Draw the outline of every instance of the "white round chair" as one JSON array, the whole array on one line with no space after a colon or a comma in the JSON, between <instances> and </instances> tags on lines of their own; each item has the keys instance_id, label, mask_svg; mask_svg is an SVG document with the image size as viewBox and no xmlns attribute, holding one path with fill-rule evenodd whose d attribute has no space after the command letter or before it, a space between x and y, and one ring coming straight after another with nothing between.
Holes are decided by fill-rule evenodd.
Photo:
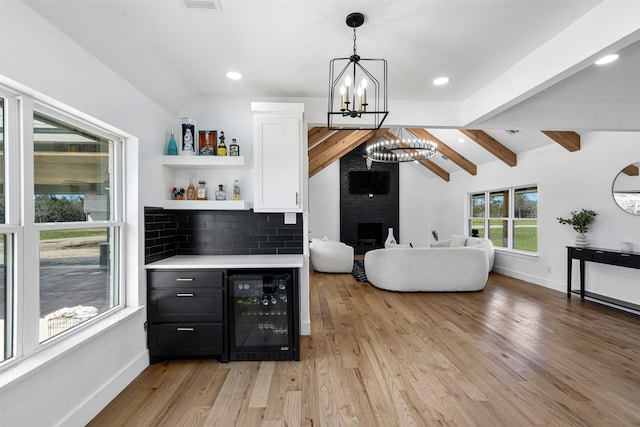
<instances>
[{"instance_id":1,"label":"white round chair","mask_svg":"<svg viewBox=\"0 0 640 427\"><path fill-rule=\"evenodd\" d=\"M314 238L309 245L311 261L313 267L315 271L326 273L351 273L353 268L354 252L354 248L341 242L329 240L326 238L322 239Z\"/></svg>"}]
</instances>

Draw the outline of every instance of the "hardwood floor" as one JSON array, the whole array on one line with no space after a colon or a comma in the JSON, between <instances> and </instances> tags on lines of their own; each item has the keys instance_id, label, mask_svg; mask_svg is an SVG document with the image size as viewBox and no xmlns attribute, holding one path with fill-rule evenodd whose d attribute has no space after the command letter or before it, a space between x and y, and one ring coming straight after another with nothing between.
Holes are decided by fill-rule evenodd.
<instances>
[{"instance_id":1,"label":"hardwood floor","mask_svg":"<svg viewBox=\"0 0 640 427\"><path fill-rule=\"evenodd\" d=\"M381 291L366 283L357 283L351 275L313 273L310 280L312 335L301 339L301 362L260 362L174 361L151 365L88 425L93 426L391 426L472 425L493 426L555 425L614 426L640 425L640 318L616 312L575 298L567 300L564 294L494 273L483 292L406 294Z\"/></svg>"}]
</instances>

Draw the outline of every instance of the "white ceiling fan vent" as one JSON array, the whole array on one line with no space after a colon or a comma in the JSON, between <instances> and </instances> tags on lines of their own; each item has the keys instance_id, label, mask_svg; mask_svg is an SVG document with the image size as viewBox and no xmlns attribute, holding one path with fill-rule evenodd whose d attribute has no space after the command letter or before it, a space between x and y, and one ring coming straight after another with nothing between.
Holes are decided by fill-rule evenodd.
<instances>
[{"instance_id":1,"label":"white ceiling fan vent","mask_svg":"<svg viewBox=\"0 0 640 427\"><path fill-rule=\"evenodd\" d=\"M198 9L206 9L217 10L222 12L222 7L221 0L183 0L183 1L187 8Z\"/></svg>"}]
</instances>

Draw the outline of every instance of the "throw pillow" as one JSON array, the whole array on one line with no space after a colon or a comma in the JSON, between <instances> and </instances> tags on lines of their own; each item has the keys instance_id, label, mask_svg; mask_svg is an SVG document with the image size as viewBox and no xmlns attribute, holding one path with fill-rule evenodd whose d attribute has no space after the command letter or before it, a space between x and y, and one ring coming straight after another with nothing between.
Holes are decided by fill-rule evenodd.
<instances>
[{"instance_id":1,"label":"throw pillow","mask_svg":"<svg viewBox=\"0 0 640 427\"><path fill-rule=\"evenodd\" d=\"M452 234L451 238L450 247L458 247L465 246L465 245L467 238L465 235L460 235Z\"/></svg>"},{"instance_id":2,"label":"throw pillow","mask_svg":"<svg viewBox=\"0 0 640 427\"><path fill-rule=\"evenodd\" d=\"M471 237L466 240L466 246L471 246L476 245L480 243L480 238L475 237Z\"/></svg>"}]
</instances>

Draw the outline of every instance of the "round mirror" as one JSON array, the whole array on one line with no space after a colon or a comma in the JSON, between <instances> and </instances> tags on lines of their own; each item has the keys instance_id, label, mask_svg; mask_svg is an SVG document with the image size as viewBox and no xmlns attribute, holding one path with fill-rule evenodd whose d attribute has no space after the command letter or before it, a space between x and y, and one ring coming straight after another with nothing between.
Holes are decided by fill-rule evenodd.
<instances>
[{"instance_id":1,"label":"round mirror","mask_svg":"<svg viewBox=\"0 0 640 427\"><path fill-rule=\"evenodd\" d=\"M614 181L612 191L615 202L625 211L635 215L640 215L640 162L636 162L625 167L616 177Z\"/></svg>"}]
</instances>

